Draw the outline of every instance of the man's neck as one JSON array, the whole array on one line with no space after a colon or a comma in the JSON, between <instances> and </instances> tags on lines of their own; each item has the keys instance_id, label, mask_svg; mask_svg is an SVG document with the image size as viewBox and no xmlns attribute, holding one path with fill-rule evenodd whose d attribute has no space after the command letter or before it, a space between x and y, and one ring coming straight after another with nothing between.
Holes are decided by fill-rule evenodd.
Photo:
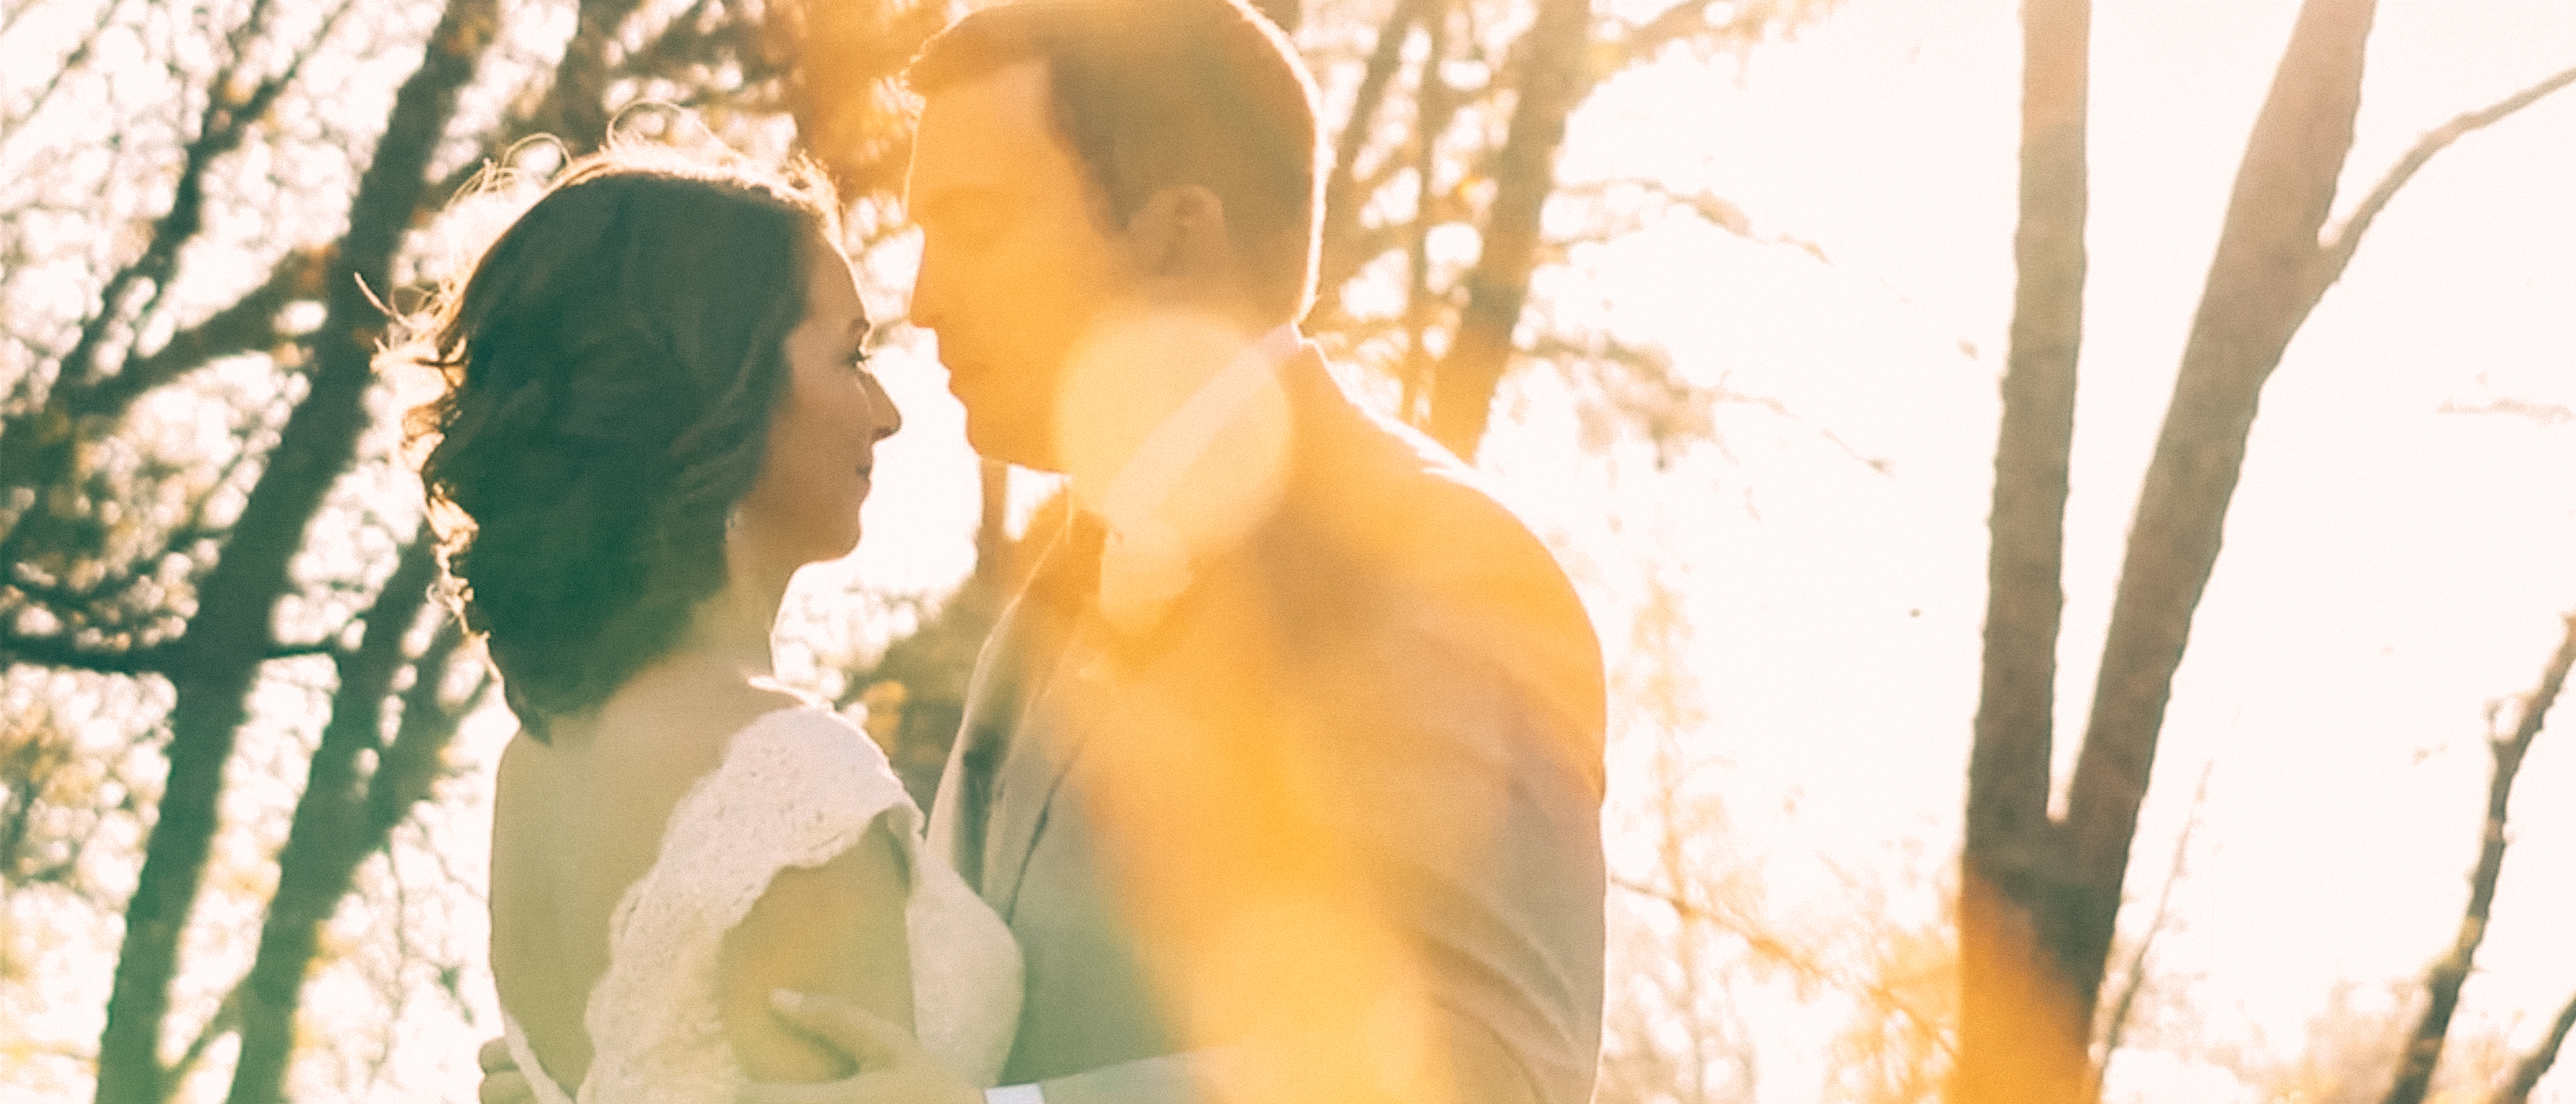
<instances>
[{"instance_id":1,"label":"man's neck","mask_svg":"<svg viewBox=\"0 0 2576 1104\"><path fill-rule=\"evenodd\" d=\"M1065 470L1077 505L1096 513L1103 508L1111 486L1136 457L1140 447L1202 394L1213 380L1248 356L1263 355L1274 364L1294 352L1296 333L1291 325L1248 331L1241 322L1220 316L1140 313L1106 322L1084 365L1075 372L1078 400L1066 410Z\"/></svg>"}]
</instances>

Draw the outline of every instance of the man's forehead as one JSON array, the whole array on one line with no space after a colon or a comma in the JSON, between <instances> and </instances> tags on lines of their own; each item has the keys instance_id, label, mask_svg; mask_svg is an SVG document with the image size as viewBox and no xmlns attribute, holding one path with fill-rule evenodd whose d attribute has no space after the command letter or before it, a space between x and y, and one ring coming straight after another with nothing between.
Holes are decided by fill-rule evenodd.
<instances>
[{"instance_id":1,"label":"man's forehead","mask_svg":"<svg viewBox=\"0 0 2576 1104\"><path fill-rule=\"evenodd\" d=\"M1051 90L1046 62L1034 59L1012 63L946 86L927 98L916 134L913 184L916 189L932 186L996 186L1020 178L1035 148L1053 142Z\"/></svg>"}]
</instances>

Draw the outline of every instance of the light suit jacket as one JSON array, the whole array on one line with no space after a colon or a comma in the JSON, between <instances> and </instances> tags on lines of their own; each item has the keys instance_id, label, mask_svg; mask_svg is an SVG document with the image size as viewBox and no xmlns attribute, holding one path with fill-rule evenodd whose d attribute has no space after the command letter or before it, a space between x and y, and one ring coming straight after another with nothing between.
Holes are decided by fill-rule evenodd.
<instances>
[{"instance_id":1,"label":"light suit jacket","mask_svg":"<svg viewBox=\"0 0 2576 1104\"><path fill-rule=\"evenodd\" d=\"M1390 1040L1415 1037L1434 1056L1484 1055L1465 1082L1516 1079L1544 1104L1582 1104L1593 1090L1602 1006L1604 872L1601 848L1603 689L1599 642L1556 561L1445 449L1350 402L1310 347L1281 369L1294 421L1285 490L1251 534L1210 562L1149 630L1111 632L1095 609L1096 543L1069 525L986 645L933 813L930 839L1012 927L1027 961L1025 1011L1003 1083L1042 1082L1049 1102L1203 1100L1230 1034L1286 1026L1309 1052L1248 1077L1286 1099L1351 1099Z\"/></svg>"}]
</instances>

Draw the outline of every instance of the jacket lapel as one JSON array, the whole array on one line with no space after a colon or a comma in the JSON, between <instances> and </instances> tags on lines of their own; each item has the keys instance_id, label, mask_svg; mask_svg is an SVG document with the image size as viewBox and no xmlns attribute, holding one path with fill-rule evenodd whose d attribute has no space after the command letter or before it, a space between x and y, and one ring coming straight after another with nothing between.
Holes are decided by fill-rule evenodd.
<instances>
[{"instance_id":1,"label":"jacket lapel","mask_svg":"<svg viewBox=\"0 0 2576 1104\"><path fill-rule=\"evenodd\" d=\"M927 843L931 853L973 882L978 874L973 862L980 857L981 847L974 844L981 834L969 825L984 814L982 809L967 810L966 780L974 763L993 754L1015 716L1021 681L1016 672L1024 666L1027 647L1023 602L1014 602L1003 614L979 656L963 707L960 727L938 785L929 816Z\"/></svg>"},{"instance_id":2,"label":"jacket lapel","mask_svg":"<svg viewBox=\"0 0 2576 1104\"><path fill-rule=\"evenodd\" d=\"M1093 726L1082 719L1094 715L1096 673L1101 655L1096 638L1102 630L1095 614L1087 614L1072 630L1065 646L1052 659L1049 672L1018 714L1016 728L994 778L985 826L979 891L1006 920L1010 918L1039 831L1046 821L1049 807Z\"/></svg>"},{"instance_id":3,"label":"jacket lapel","mask_svg":"<svg viewBox=\"0 0 2576 1104\"><path fill-rule=\"evenodd\" d=\"M1019 694L995 696L983 713L982 725L995 728L1005 750L983 809L957 812L984 818L974 883L987 902L1009 921L1039 833L1047 824L1049 809L1092 730L1114 722L1119 687L1173 645L1219 568L1204 572L1150 618L1121 635L1102 620L1095 598L1100 534L1091 518L1079 518L1055 544L1021 605L1032 605L1048 591L1058 595L1041 614L1055 617L1051 639L1064 641L1058 650L1023 645ZM1351 417L1350 406L1311 345L1281 366L1293 416L1291 485L1299 481L1314 418ZM953 755L938 804L953 807L950 793L962 762ZM967 724L969 736L976 731L978 712L970 700ZM954 847L970 843L952 827L948 835ZM1239 547L1217 559L1234 562L1244 550Z\"/></svg>"},{"instance_id":4,"label":"jacket lapel","mask_svg":"<svg viewBox=\"0 0 2576 1104\"><path fill-rule=\"evenodd\" d=\"M980 890L987 880L982 860L990 851L993 822L1001 800L1000 775L1029 716L1029 705L1044 694L1046 678L1058 663L1097 569L1097 528L1069 522L1043 555L1022 592L1007 607L978 659L969 687L960 726L934 800L927 841L932 851Z\"/></svg>"}]
</instances>

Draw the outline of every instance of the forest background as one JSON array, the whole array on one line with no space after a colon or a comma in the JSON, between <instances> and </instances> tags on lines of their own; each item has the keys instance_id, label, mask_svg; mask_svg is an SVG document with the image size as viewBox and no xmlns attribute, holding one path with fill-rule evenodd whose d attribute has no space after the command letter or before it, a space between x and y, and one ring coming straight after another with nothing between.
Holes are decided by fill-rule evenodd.
<instances>
[{"instance_id":1,"label":"forest background","mask_svg":"<svg viewBox=\"0 0 2576 1104\"><path fill-rule=\"evenodd\" d=\"M2554 0L1839 0L1321 0L1273 5L1322 77L1343 166L1329 207L1326 301L1309 323L1367 391L1492 468L1578 577L1613 664L1614 957L1603 1101L1930 1101L1976 1050L1972 994L2010 991L2013 956L1960 959L1960 841L1977 846L1968 763L2041 762L2040 814L2081 823L2076 740L2004 746L2006 704L2079 731L2122 579L2149 579L2122 544L2223 248L2261 206L2229 200L2271 120L2335 114L2278 93L2293 69L2359 97L2349 149L2288 160L2339 181L2343 216L2461 112L2513 105L2410 170L2269 372L2216 567L2148 742L2156 768L2110 881L2117 912L2067 1054L2105 1100L2576 1099L2549 1063L2576 989L2576 753L2538 725L2576 576L2576 97L2544 83L2576 62L2576 10ZM490 157L531 172L619 127L823 152L860 206L851 232L878 315L899 318L912 245L898 203L905 106L883 81L949 12L935 6L735 0L4 0L0 36L0 952L0 1095L102 1101L471 1098L471 1047L494 1029L479 893L490 766L509 725L422 585L416 489L394 452L397 387L367 367L382 322L360 284L399 305L469 254L527 192L448 198ZM786 634L790 677L859 708L899 751L933 745L1047 482L976 465L925 339L897 329L882 362L909 426L886 450L865 548L801 581ZM2081 308L2058 584L1997 571L1999 383L2045 369L2050 298ZM1999 678L1989 599L2063 585L2064 623L2039 636L2049 694ZM2074 119L2076 187L2017 192L2016 173L2066 170L2066 131L2022 122ZM2498 798L2495 766L2527 717L2517 790ZM2494 806L2511 863L2481 863L2482 811Z\"/></svg>"}]
</instances>

